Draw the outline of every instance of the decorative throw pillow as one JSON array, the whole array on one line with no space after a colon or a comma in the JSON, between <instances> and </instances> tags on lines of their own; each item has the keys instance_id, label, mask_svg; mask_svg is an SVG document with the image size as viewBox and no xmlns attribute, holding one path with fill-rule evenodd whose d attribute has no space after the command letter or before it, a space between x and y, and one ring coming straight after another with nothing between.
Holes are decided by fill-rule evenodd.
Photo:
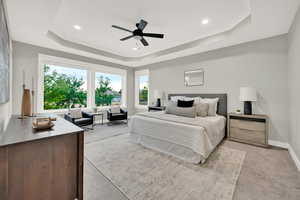
<instances>
[{"instance_id":1,"label":"decorative throw pillow","mask_svg":"<svg viewBox=\"0 0 300 200\"><path fill-rule=\"evenodd\" d=\"M72 109L71 108L70 113L71 118L77 119L82 118L82 114L81 109Z\"/></svg>"},{"instance_id":2,"label":"decorative throw pillow","mask_svg":"<svg viewBox=\"0 0 300 200\"><path fill-rule=\"evenodd\" d=\"M111 113L114 114L121 113L121 110L119 106L112 106L111 109Z\"/></svg>"},{"instance_id":3,"label":"decorative throw pillow","mask_svg":"<svg viewBox=\"0 0 300 200\"><path fill-rule=\"evenodd\" d=\"M198 103L194 106L196 106L196 110L197 116L203 117L207 117L208 116L209 104L207 103Z\"/></svg>"},{"instance_id":4,"label":"decorative throw pillow","mask_svg":"<svg viewBox=\"0 0 300 200\"><path fill-rule=\"evenodd\" d=\"M177 106L176 102L170 101L167 106L165 112L167 114L171 114L181 116L193 118L197 117L196 116L196 107L192 106L194 107L182 108L184 107L177 107Z\"/></svg>"},{"instance_id":5,"label":"decorative throw pillow","mask_svg":"<svg viewBox=\"0 0 300 200\"><path fill-rule=\"evenodd\" d=\"M194 104L194 100L186 101L178 100L177 103L178 108L179 107L183 107L188 108L189 107L193 107Z\"/></svg>"},{"instance_id":6,"label":"decorative throw pillow","mask_svg":"<svg viewBox=\"0 0 300 200\"><path fill-rule=\"evenodd\" d=\"M205 99L201 99L202 104L203 103L207 103L209 106L208 112L208 116L216 116L217 112L217 107L219 99L220 98L203 98Z\"/></svg>"},{"instance_id":7,"label":"decorative throw pillow","mask_svg":"<svg viewBox=\"0 0 300 200\"><path fill-rule=\"evenodd\" d=\"M186 101L189 101L194 100L194 104L200 103L201 101L201 97L184 97L185 102Z\"/></svg>"}]
</instances>

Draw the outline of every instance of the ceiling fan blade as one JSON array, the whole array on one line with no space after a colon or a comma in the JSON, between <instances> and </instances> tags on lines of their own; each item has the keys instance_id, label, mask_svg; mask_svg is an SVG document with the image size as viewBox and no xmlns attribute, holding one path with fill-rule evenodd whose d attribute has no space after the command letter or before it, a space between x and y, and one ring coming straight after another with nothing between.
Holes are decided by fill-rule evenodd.
<instances>
[{"instance_id":1,"label":"ceiling fan blade","mask_svg":"<svg viewBox=\"0 0 300 200\"><path fill-rule=\"evenodd\" d=\"M148 33L143 33L142 37L143 36L148 37L160 38L164 38L164 34Z\"/></svg>"},{"instance_id":2,"label":"ceiling fan blade","mask_svg":"<svg viewBox=\"0 0 300 200\"><path fill-rule=\"evenodd\" d=\"M143 38L140 40L141 42L144 46L148 46L149 45L147 41Z\"/></svg>"},{"instance_id":3,"label":"ceiling fan blade","mask_svg":"<svg viewBox=\"0 0 300 200\"><path fill-rule=\"evenodd\" d=\"M148 22L142 19L141 19L138 25L138 29L143 30L145 30L143 29L147 26Z\"/></svg>"},{"instance_id":4,"label":"ceiling fan blade","mask_svg":"<svg viewBox=\"0 0 300 200\"><path fill-rule=\"evenodd\" d=\"M118 29L132 33L132 31L128 29L118 26L114 25L112 25L112 27Z\"/></svg>"},{"instance_id":5,"label":"ceiling fan blade","mask_svg":"<svg viewBox=\"0 0 300 200\"><path fill-rule=\"evenodd\" d=\"M128 36L119 40L123 41L127 40L133 37L135 36L133 35L129 35L131 36Z\"/></svg>"}]
</instances>

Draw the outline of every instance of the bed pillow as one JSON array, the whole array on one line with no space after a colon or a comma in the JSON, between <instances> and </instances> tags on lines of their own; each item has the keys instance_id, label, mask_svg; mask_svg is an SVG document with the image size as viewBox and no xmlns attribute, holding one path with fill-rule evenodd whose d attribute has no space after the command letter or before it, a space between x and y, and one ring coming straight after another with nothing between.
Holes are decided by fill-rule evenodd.
<instances>
[{"instance_id":1,"label":"bed pillow","mask_svg":"<svg viewBox=\"0 0 300 200\"><path fill-rule=\"evenodd\" d=\"M181 116L193 118L197 117L196 116L196 108L195 106L191 107L184 107L186 108L181 107L177 107L177 103L173 101L170 101L167 106L165 112L167 114L171 114Z\"/></svg>"},{"instance_id":2,"label":"bed pillow","mask_svg":"<svg viewBox=\"0 0 300 200\"><path fill-rule=\"evenodd\" d=\"M186 101L189 101L194 100L194 104L202 102L201 101L201 97L184 97L185 102Z\"/></svg>"},{"instance_id":3,"label":"bed pillow","mask_svg":"<svg viewBox=\"0 0 300 200\"><path fill-rule=\"evenodd\" d=\"M183 100L186 98L183 96L173 96L171 97L171 101L178 103L176 102L179 100Z\"/></svg>"},{"instance_id":4,"label":"bed pillow","mask_svg":"<svg viewBox=\"0 0 300 200\"><path fill-rule=\"evenodd\" d=\"M185 108L189 107L193 107L194 104L194 100L186 101L178 100L177 102L177 106L180 107L185 107Z\"/></svg>"},{"instance_id":5,"label":"bed pillow","mask_svg":"<svg viewBox=\"0 0 300 200\"><path fill-rule=\"evenodd\" d=\"M201 99L201 103L207 103L209 105L208 112L208 116L216 116L217 114L217 107L219 99L220 98L203 98L205 99Z\"/></svg>"},{"instance_id":6,"label":"bed pillow","mask_svg":"<svg viewBox=\"0 0 300 200\"><path fill-rule=\"evenodd\" d=\"M203 117L207 117L208 116L209 104L207 103L198 103L195 105L196 109L197 116Z\"/></svg>"}]
</instances>

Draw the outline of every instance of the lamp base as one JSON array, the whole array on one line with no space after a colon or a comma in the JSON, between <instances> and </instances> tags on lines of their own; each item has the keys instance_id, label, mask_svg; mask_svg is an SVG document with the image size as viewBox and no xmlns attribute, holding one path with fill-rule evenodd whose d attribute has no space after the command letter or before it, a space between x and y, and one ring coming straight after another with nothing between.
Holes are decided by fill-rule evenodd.
<instances>
[{"instance_id":1,"label":"lamp base","mask_svg":"<svg viewBox=\"0 0 300 200\"><path fill-rule=\"evenodd\" d=\"M252 102L250 101L245 101L244 104L244 114L247 115L252 115Z\"/></svg>"},{"instance_id":2,"label":"lamp base","mask_svg":"<svg viewBox=\"0 0 300 200\"><path fill-rule=\"evenodd\" d=\"M158 98L156 104L157 107L161 107L161 102L160 98Z\"/></svg>"}]
</instances>

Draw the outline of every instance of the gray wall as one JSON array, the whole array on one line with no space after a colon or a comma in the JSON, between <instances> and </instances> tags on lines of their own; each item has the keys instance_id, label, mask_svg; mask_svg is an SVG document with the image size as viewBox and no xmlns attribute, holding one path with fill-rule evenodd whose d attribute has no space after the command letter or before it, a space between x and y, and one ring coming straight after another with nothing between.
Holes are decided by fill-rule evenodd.
<instances>
[{"instance_id":1,"label":"gray wall","mask_svg":"<svg viewBox=\"0 0 300 200\"><path fill-rule=\"evenodd\" d=\"M132 85L134 77L133 69L128 68L128 67L104 61L89 58L76 55L54 50L36 46L19 42L13 41L12 45L13 47L13 67L14 71L13 76L13 87L12 91L13 99L13 114L19 114L21 109L22 81L22 71L25 70L27 79L25 84L31 86L31 77L38 77L38 54L43 54L81 61L84 62L102 65L118 68L124 69L128 71L127 80L127 86L128 84L127 93L127 103L129 114L133 113L133 98L132 100L133 92ZM41 83L36 83L35 86L38 84L43 84Z\"/></svg>"},{"instance_id":2,"label":"gray wall","mask_svg":"<svg viewBox=\"0 0 300 200\"><path fill-rule=\"evenodd\" d=\"M278 37L257 41L195 55L156 64L145 66L142 68L149 68L150 72L150 102L154 101L152 95L154 89L159 89L167 93L228 93L228 101L229 111L234 111L239 108L243 107L239 99L239 88L242 86L251 86L257 88L259 96L258 100L254 105L254 113L263 113L269 115L271 122L270 139L284 142L288 141L289 126L288 119L288 105L287 62L287 35L283 35ZM198 68L203 68L205 71L205 82L204 86L188 87L184 87L184 71Z\"/></svg>"},{"instance_id":3,"label":"gray wall","mask_svg":"<svg viewBox=\"0 0 300 200\"><path fill-rule=\"evenodd\" d=\"M300 136L299 132L300 128L300 117L299 113L300 109L300 77L299 79L300 71L300 10L298 10L295 20L291 28L288 36L289 50L289 69L288 67L289 76L290 106L290 135L289 142L299 159L300 157Z\"/></svg>"}]
</instances>

